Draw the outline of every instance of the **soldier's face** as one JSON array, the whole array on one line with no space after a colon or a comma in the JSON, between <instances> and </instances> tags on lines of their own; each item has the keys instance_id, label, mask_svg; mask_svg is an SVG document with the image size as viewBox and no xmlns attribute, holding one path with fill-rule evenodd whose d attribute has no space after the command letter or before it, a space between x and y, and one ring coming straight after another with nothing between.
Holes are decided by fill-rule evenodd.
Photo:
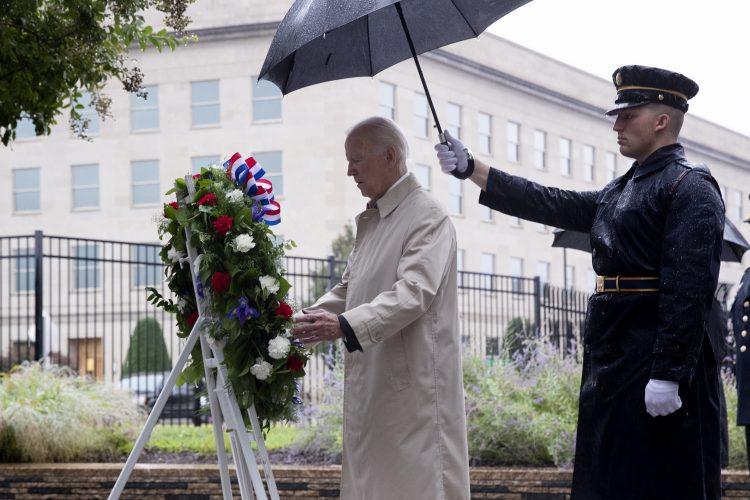
<instances>
[{"instance_id":1,"label":"soldier's face","mask_svg":"<svg viewBox=\"0 0 750 500\"><path fill-rule=\"evenodd\" d=\"M638 159L646 152L650 152L656 138L655 134L656 118L653 112L646 105L633 108L625 109L618 113L613 129L617 134L617 142L619 146L620 153L625 156L631 158Z\"/></svg>"}]
</instances>

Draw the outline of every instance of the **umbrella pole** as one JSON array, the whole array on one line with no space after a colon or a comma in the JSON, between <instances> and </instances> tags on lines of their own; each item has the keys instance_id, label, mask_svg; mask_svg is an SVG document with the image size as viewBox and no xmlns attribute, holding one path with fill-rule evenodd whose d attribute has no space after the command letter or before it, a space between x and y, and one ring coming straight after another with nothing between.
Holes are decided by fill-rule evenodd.
<instances>
[{"instance_id":1,"label":"umbrella pole","mask_svg":"<svg viewBox=\"0 0 750 500\"><path fill-rule=\"evenodd\" d=\"M394 4L397 11L410 49L420 78L423 86L428 103L432 112L436 127L438 131L440 141L446 143L443 133L430 93L420 65L412 39L402 11L401 2L398 2Z\"/></svg>"}]
</instances>

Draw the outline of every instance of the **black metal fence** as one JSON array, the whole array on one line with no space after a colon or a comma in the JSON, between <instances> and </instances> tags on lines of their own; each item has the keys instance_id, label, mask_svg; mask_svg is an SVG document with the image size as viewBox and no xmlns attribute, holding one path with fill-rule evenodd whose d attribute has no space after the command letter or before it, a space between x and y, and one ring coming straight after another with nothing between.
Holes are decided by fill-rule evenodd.
<instances>
[{"instance_id":1,"label":"black metal fence","mask_svg":"<svg viewBox=\"0 0 750 500\"><path fill-rule=\"evenodd\" d=\"M173 317L147 303L145 287L153 286L168 297L169 292L163 281L163 268L159 257L160 245L107 240L49 236L37 231L33 236L0 236L0 372L23 361L47 357L55 363L69 366L81 374L132 390L139 403L148 405L160 391L162 380L178 357L181 347ZM552 341L566 354L579 338L586 311L587 292L560 289L540 282L539 278L528 278L460 271L458 278L461 338L465 351L477 356L499 356L525 337L542 336ZM288 278L292 284L290 299L298 308L308 305L338 281L346 263L331 258L325 259L289 256L285 262ZM176 389L162 417L174 421L200 421L193 411L197 403L192 388L184 386ZM322 355L312 357L304 383L305 393L314 401L319 397L327 368Z\"/></svg>"}]
</instances>

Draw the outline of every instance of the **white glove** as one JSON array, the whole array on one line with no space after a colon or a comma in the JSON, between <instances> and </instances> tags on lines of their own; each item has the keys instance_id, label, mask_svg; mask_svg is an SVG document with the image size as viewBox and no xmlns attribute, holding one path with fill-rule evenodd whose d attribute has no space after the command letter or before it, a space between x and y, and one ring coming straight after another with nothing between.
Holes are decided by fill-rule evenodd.
<instances>
[{"instance_id":1,"label":"white glove","mask_svg":"<svg viewBox=\"0 0 750 500\"><path fill-rule=\"evenodd\" d=\"M678 393L679 386L678 382L650 379L645 389L645 403L647 412L653 417L660 416L666 416L678 410L683 405Z\"/></svg>"},{"instance_id":2,"label":"white glove","mask_svg":"<svg viewBox=\"0 0 750 500\"><path fill-rule=\"evenodd\" d=\"M444 130L444 136L449 145L440 143L435 145L435 150L437 151L437 155L442 171L447 174L451 174L457 170L459 174L466 172L468 165L468 153L467 149L461 141L453 137L448 130Z\"/></svg>"}]
</instances>

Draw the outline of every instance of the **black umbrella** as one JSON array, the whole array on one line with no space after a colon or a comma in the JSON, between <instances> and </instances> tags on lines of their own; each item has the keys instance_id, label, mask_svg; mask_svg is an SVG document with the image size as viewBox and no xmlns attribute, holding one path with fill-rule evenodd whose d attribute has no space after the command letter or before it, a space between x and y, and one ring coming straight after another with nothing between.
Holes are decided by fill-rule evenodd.
<instances>
[{"instance_id":1,"label":"black umbrella","mask_svg":"<svg viewBox=\"0 0 750 500\"><path fill-rule=\"evenodd\" d=\"M494 22L531 0L296 0L279 25L258 78L271 81L285 94L317 83L359 76L373 76L385 69L410 57L414 58L438 131L442 137L442 130L416 55L459 41L476 37Z\"/></svg>"},{"instance_id":2,"label":"black umbrella","mask_svg":"<svg viewBox=\"0 0 750 500\"><path fill-rule=\"evenodd\" d=\"M723 242L721 260L727 262L741 262L743 255L750 247L750 243L748 243L738 229L729 219L725 219ZM569 248L583 251L591 253L591 249L589 239L589 234L570 230L554 229L553 247Z\"/></svg>"}]
</instances>

